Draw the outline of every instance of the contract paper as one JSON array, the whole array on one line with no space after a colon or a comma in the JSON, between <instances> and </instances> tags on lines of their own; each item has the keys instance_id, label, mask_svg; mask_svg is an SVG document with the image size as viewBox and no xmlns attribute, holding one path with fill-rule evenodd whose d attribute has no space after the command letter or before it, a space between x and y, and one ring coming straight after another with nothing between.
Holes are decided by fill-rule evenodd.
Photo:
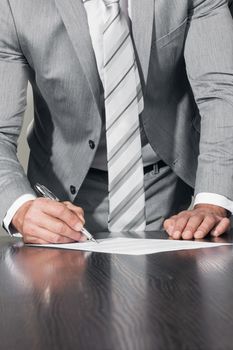
<instances>
[{"instance_id":1,"label":"contract paper","mask_svg":"<svg viewBox=\"0 0 233 350\"><path fill-rule=\"evenodd\" d=\"M65 244L57 244L29 245L32 246L65 249L85 251L94 252L115 254L138 255L144 255L165 252L172 251L193 249L208 248L212 248L225 245L232 245L229 243L217 243L194 241L188 241L164 239L153 239L131 238L118 237L116 238L109 238L97 240L98 243L88 241L86 242L75 243Z\"/></svg>"}]
</instances>

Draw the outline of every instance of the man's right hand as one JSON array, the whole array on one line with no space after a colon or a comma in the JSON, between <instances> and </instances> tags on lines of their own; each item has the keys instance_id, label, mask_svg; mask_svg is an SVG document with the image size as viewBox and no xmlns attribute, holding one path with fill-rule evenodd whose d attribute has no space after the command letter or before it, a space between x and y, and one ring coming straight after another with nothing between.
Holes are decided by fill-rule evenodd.
<instances>
[{"instance_id":1,"label":"man's right hand","mask_svg":"<svg viewBox=\"0 0 233 350\"><path fill-rule=\"evenodd\" d=\"M58 202L45 198L36 198L38 199L28 201L21 206L17 211L14 216L11 223L16 230L22 234L25 243L35 243L39 244L54 243L68 243L87 239L80 231L85 222L83 209L74 205L70 202Z\"/></svg>"}]
</instances>

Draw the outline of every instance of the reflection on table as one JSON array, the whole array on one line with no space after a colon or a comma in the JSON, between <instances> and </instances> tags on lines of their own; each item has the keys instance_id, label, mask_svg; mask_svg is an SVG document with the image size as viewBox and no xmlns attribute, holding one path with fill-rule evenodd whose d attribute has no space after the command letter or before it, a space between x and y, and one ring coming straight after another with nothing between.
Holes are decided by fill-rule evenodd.
<instances>
[{"instance_id":1,"label":"reflection on table","mask_svg":"<svg viewBox=\"0 0 233 350\"><path fill-rule=\"evenodd\" d=\"M138 349L142 350L153 349L202 349L207 350L222 349L227 350L232 348L233 306L233 261L232 246L224 246L207 249L180 251L140 256L115 255L42 248L28 247L17 241L9 239L0 239L0 284L0 329L1 349L44 349L85 349L116 350ZM168 238L163 232L153 232L142 235L149 238ZM233 233L219 239L230 243L233 238Z\"/></svg>"}]
</instances>

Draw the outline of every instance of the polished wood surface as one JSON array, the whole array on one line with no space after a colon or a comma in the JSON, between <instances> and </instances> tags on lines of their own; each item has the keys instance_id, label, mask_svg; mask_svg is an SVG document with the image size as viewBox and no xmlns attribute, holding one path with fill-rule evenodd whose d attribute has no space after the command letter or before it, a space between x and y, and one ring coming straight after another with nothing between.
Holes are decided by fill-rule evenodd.
<instances>
[{"instance_id":1,"label":"polished wood surface","mask_svg":"<svg viewBox=\"0 0 233 350\"><path fill-rule=\"evenodd\" d=\"M142 256L115 255L30 247L23 246L19 241L8 238L0 238L0 350L7 350L40 350L80 349L91 350L147 350L168 349L191 350L199 349L208 350L233 349L233 246L223 246L212 249L205 249L171 252ZM145 235L150 238L167 238L164 233L152 233ZM233 241L233 233L223 237L223 241Z\"/></svg>"}]
</instances>

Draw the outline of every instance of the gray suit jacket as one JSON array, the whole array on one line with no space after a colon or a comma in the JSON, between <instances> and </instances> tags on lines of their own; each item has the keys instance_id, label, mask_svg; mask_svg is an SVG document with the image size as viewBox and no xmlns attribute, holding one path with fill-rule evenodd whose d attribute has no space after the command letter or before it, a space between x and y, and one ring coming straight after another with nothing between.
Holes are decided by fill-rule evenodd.
<instances>
[{"instance_id":1,"label":"gray suit jacket","mask_svg":"<svg viewBox=\"0 0 233 350\"><path fill-rule=\"evenodd\" d=\"M99 141L103 115L102 88L98 74L90 38L85 10L81 0L1 0L0 9L0 219L2 219L12 202L21 195L32 191L28 179L33 183L38 181L48 186L61 198L73 200L76 195L73 185L78 190L92 162ZM226 0L146 0L132 0L132 29L135 46L138 57L145 98L145 108L142 119L146 135L152 146L164 161L168 163L180 177L199 192L214 192L225 196L233 200L233 24ZM26 103L26 91L28 79L32 83L35 108L34 122L28 136L31 151L27 178L17 160L16 149Z\"/></svg>"}]
</instances>

